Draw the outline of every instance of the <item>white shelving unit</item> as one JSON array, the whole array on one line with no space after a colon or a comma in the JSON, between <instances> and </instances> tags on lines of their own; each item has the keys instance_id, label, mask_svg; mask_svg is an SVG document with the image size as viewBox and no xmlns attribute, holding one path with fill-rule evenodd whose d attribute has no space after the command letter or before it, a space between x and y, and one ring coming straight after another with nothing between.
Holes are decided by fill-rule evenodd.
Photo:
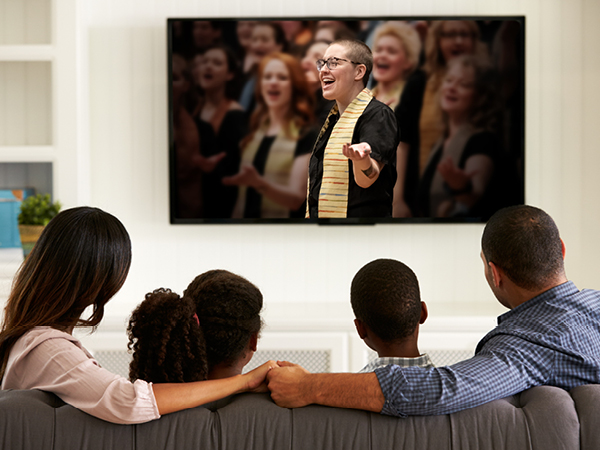
<instances>
[{"instance_id":1,"label":"white shelving unit","mask_svg":"<svg viewBox=\"0 0 600 450\"><path fill-rule=\"evenodd\" d=\"M87 147L79 141L79 125L82 100L77 52L78 45L77 0L0 0L0 188L30 186L46 190L50 179L51 195L69 207L83 202L81 196L88 192ZM23 166L32 165L32 171L23 170ZM48 173L40 177L40 168Z\"/></svg>"}]
</instances>

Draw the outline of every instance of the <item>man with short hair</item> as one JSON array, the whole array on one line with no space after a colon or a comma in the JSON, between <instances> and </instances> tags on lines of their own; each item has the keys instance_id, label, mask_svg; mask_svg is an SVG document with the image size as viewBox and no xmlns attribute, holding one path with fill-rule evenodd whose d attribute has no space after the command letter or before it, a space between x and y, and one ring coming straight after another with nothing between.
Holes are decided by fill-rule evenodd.
<instances>
[{"instance_id":1,"label":"man with short hair","mask_svg":"<svg viewBox=\"0 0 600 450\"><path fill-rule=\"evenodd\" d=\"M537 385L556 386L567 390L579 385L600 383L600 291L579 289L566 278L563 263L565 248L554 221L543 211L532 206L520 205L500 210L490 218L482 237L482 258L485 268L485 276L498 301L511 310L498 317L498 325L478 343L474 357L450 366L433 368L386 366L367 374L311 374L299 366L283 363L268 373L268 384L273 399L279 406L296 407L312 403L368 410L396 416L446 414L473 407L518 393Z\"/></svg>"},{"instance_id":2,"label":"man with short hair","mask_svg":"<svg viewBox=\"0 0 600 450\"><path fill-rule=\"evenodd\" d=\"M363 368L360 372L371 372L378 368L392 364L405 367L415 366L426 367L433 367L433 363L427 354L421 354L418 348L419 327L427 318L428 312L425 303L421 301L418 281L416 276L410 268L401 262L393 259L378 259L368 263L359 270L352 280L350 297L355 318L354 322L359 335L368 347L377 352L378 356Z\"/></svg>"},{"instance_id":3,"label":"man with short hair","mask_svg":"<svg viewBox=\"0 0 600 450\"><path fill-rule=\"evenodd\" d=\"M324 98L336 101L320 132L309 161L309 181L306 218L391 217L393 189L397 176L395 166L399 136L395 115L389 107L375 99L366 86L373 65L371 50L362 41L338 40L329 46L322 59L317 62Z\"/></svg>"}]
</instances>

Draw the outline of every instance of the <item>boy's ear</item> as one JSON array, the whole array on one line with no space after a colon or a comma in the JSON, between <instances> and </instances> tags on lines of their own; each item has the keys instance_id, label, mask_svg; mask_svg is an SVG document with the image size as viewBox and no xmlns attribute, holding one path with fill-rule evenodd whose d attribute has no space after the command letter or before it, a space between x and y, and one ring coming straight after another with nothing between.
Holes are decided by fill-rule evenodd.
<instances>
[{"instance_id":1,"label":"boy's ear","mask_svg":"<svg viewBox=\"0 0 600 450\"><path fill-rule=\"evenodd\" d=\"M354 322L357 332L360 338L364 340L368 335L367 328L364 322L359 319L355 319Z\"/></svg>"},{"instance_id":2,"label":"boy's ear","mask_svg":"<svg viewBox=\"0 0 600 450\"><path fill-rule=\"evenodd\" d=\"M258 351L257 350L258 333L253 333L250 338L249 345L249 349L253 351L254 352Z\"/></svg>"},{"instance_id":3,"label":"boy's ear","mask_svg":"<svg viewBox=\"0 0 600 450\"><path fill-rule=\"evenodd\" d=\"M492 262L488 262L490 269L492 277L492 282L496 288L500 287L500 286L503 282L503 273L499 267L496 264Z\"/></svg>"},{"instance_id":4,"label":"boy's ear","mask_svg":"<svg viewBox=\"0 0 600 450\"><path fill-rule=\"evenodd\" d=\"M426 320L428 316L428 309L425 302L421 302L421 314L419 324L423 324Z\"/></svg>"}]
</instances>

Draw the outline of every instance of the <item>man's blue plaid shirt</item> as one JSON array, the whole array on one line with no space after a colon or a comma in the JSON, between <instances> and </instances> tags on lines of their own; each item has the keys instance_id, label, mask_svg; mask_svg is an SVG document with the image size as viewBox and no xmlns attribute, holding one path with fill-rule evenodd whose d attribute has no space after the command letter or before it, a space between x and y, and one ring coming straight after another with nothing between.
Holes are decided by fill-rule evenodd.
<instances>
[{"instance_id":1,"label":"man's blue plaid shirt","mask_svg":"<svg viewBox=\"0 0 600 450\"><path fill-rule=\"evenodd\" d=\"M493 400L506 397L538 385L550 385L560 387L567 390L579 385L600 383L600 292L592 290L579 291L572 282L567 282L544 293L499 316L498 325L479 342L474 357L450 366L426 369L415 367L386 366L375 370L386 401L381 413L396 416L446 414L480 405Z\"/></svg>"}]
</instances>

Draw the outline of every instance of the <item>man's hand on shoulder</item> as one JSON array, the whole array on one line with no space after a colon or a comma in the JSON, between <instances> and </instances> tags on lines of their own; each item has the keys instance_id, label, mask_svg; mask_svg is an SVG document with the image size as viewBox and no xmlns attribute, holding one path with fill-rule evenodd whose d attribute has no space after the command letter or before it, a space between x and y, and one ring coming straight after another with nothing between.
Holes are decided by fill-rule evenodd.
<instances>
[{"instance_id":1,"label":"man's hand on shoulder","mask_svg":"<svg viewBox=\"0 0 600 450\"><path fill-rule=\"evenodd\" d=\"M385 401L384 396L375 373L311 373L298 365L287 362L278 361L278 366L271 369L267 374L267 385L271 393L271 397L278 406L289 408L302 407L311 404L317 404L335 407L361 409L380 413Z\"/></svg>"},{"instance_id":2,"label":"man's hand on shoulder","mask_svg":"<svg viewBox=\"0 0 600 450\"><path fill-rule=\"evenodd\" d=\"M311 389L310 386L310 379L311 373L301 366L284 361L278 361L278 366L270 370L267 375L267 386L271 392L271 396L275 403L280 407L293 408L305 406L314 402L310 398Z\"/></svg>"}]
</instances>

